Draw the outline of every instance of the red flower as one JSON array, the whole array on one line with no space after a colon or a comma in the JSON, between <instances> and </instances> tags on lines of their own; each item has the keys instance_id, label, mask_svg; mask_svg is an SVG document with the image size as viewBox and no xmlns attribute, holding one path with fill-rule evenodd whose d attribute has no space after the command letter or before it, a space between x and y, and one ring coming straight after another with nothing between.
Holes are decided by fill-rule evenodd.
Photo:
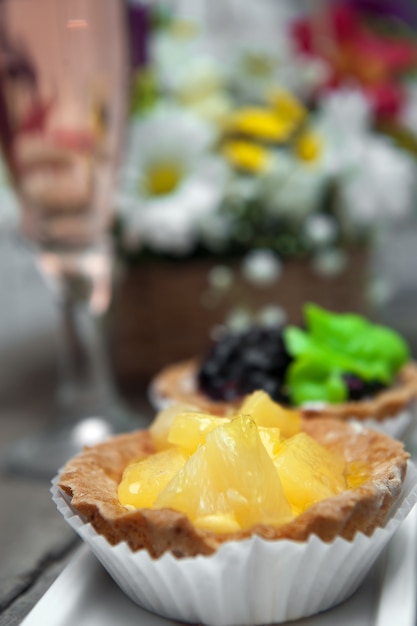
<instances>
[{"instance_id":1,"label":"red flower","mask_svg":"<svg viewBox=\"0 0 417 626\"><path fill-rule=\"evenodd\" d=\"M417 46L410 41L391 38L374 31L363 19L360 13L347 4L337 4L331 6L325 14L317 14L312 17L298 20L293 26L292 33L300 52L310 56L317 56L327 61L330 68L330 76L323 88L336 87L346 83L354 83L361 86L364 92L369 97L377 116L395 115L400 109L403 102L403 91L401 79L405 71L417 67Z\"/></svg>"}]
</instances>

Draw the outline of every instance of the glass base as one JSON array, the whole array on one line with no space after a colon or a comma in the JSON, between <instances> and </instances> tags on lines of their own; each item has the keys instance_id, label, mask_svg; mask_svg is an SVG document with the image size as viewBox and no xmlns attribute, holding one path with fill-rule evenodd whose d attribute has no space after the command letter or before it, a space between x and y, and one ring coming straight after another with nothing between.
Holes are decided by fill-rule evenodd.
<instances>
[{"instance_id":1,"label":"glass base","mask_svg":"<svg viewBox=\"0 0 417 626\"><path fill-rule=\"evenodd\" d=\"M134 414L122 405L113 405L105 410L73 421L56 419L51 425L39 432L20 439L12 443L3 455L0 462L2 471L9 475L38 479L51 480L69 459L80 452L86 446L91 446L106 440L113 435L145 427L150 423L145 418Z\"/></svg>"}]
</instances>

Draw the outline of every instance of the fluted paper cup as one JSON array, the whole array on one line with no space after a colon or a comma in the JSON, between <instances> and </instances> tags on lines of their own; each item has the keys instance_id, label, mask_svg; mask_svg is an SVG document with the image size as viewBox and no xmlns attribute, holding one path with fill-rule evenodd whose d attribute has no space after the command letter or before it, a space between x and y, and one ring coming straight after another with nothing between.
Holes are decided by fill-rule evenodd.
<instances>
[{"instance_id":1,"label":"fluted paper cup","mask_svg":"<svg viewBox=\"0 0 417 626\"><path fill-rule=\"evenodd\" d=\"M358 532L352 542L339 537L331 543L326 543L312 535L306 543L287 540L270 541L254 536L247 540L225 542L213 555L179 559L167 552L155 560L145 549L133 553L125 542L113 546L74 510L68 497L58 489L59 476L54 480L52 488L53 499L64 518L88 545L116 582L131 599L146 609L167 618L212 626L252 626L283 622L309 616L325 610L347 599L358 587L383 549L417 501L417 468L409 461L407 474L400 497L392 509L385 527L376 529L370 537Z\"/></svg>"},{"instance_id":2,"label":"fluted paper cup","mask_svg":"<svg viewBox=\"0 0 417 626\"><path fill-rule=\"evenodd\" d=\"M416 406L415 403L404 409L397 414L389 417L382 420L368 419L361 422L365 428L373 428L382 432L396 439L403 439L416 420Z\"/></svg>"}]
</instances>

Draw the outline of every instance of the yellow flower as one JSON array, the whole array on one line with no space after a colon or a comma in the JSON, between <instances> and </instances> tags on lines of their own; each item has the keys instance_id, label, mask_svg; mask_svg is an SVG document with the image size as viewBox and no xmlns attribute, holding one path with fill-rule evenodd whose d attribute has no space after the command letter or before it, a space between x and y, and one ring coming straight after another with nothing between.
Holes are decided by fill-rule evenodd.
<instances>
[{"instance_id":1,"label":"yellow flower","mask_svg":"<svg viewBox=\"0 0 417 626\"><path fill-rule=\"evenodd\" d=\"M264 171L268 163L270 156L270 154L268 150L256 144L246 141L229 141L224 145L223 150L225 157L236 167L255 174Z\"/></svg>"},{"instance_id":2,"label":"yellow flower","mask_svg":"<svg viewBox=\"0 0 417 626\"><path fill-rule=\"evenodd\" d=\"M297 137L294 146L295 152L298 158L304 161L313 162L317 161L320 157L322 152L322 141L318 134L312 131L305 131Z\"/></svg>"},{"instance_id":3,"label":"yellow flower","mask_svg":"<svg viewBox=\"0 0 417 626\"><path fill-rule=\"evenodd\" d=\"M292 121L276 115L273 111L265 108L257 107L248 107L239 110L232 114L229 120L228 128L229 132L245 135L262 141L271 142L282 142L288 140L293 131L294 125Z\"/></svg>"},{"instance_id":4,"label":"yellow flower","mask_svg":"<svg viewBox=\"0 0 417 626\"><path fill-rule=\"evenodd\" d=\"M294 128L303 122L307 115L307 111L303 104L290 92L283 89L274 90L269 99L272 107L276 115L292 123Z\"/></svg>"}]
</instances>

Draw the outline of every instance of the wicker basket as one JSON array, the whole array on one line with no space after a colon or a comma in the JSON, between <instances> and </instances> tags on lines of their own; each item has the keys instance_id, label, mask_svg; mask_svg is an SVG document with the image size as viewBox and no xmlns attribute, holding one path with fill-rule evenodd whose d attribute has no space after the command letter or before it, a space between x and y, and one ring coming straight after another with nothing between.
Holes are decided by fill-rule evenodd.
<instances>
[{"instance_id":1,"label":"wicker basket","mask_svg":"<svg viewBox=\"0 0 417 626\"><path fill-rule=\"evenodd\" d=\"M239 260L226 262L234 272L235 277L233 289L217 298L210 298L208 277L211 269L219 264L219 260L202 260L146 263L125 270L116 281L113 304L109 321L110 350L119 383L129 387L147 383L164 365L203 353L210 343L210 332L214 326L222 323L231 309L237 305L247 306L254 311L269 304L277 304L285 309L289 322L301 323L303 303L311 301L338 312L350 311L366 314L365 286L367 277L367 251L357 250L350 254L345 269L335 277L318 276L308 261L291 261L286 263L282 275L274 285L266 288L254 286L242 277Z\"/></svg>"}]
</instances>

